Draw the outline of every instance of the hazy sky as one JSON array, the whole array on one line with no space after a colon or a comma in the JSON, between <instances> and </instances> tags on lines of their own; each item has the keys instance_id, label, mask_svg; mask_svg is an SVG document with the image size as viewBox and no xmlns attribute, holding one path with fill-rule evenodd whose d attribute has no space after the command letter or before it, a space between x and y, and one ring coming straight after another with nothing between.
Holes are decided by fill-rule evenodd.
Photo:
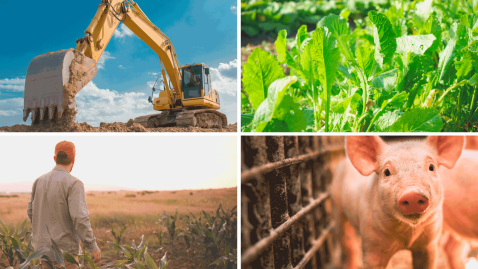
<instances>
[{"instance_id":1,"label":"hazy sky","mask_svg":"<svg viewBox=\"0 0 478 269\"><path fill-rule=\"evenodd\" d=\"M151 135L133 136L126 134L114 135L50 134L20 135L2 135L0 142L0 190L2 183L23 182L32 182L41 175L50 171L55 165L53 158L55 144L64 139L73 142L76 146L77 155L72 174L85 183L108 184L129 188L145 190L169 190L237 187L237 135L187 135L183 134L165 135Z\"/></svg>"}]
</instances>

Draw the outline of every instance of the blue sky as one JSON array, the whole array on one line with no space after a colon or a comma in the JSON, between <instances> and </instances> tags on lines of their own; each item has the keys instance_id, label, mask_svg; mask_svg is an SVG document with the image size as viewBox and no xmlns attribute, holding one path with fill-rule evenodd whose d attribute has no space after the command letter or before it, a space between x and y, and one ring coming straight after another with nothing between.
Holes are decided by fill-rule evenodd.
<instances>
[{"instance_id":1,"label":"blue sky","mask_svg":"<svg viewBox=\"0 0 478 269\"><path fill-rule=\"evenodd\" d=\"M24 1L8 0L0 0L0 8L4 11L0 19L3 32L0 44L0 127L23 123L22 119L24 80L29 63L35 57L41 54L62 49L74 48L76 39L84 36L84 32L97 10L101 0L66 1L53 0L47 1L29 1L27 6ZM213 87L221 93L221 111L227 115L229 123L237 123L237 15L237 0L182 0L170 1L136 0L138 4L151 21L171 39L182 65L203 62L211 68ZM121 23L98 64L98 75L77 96L78 113L77 120L96 126L101 122L126 121L137 116L155 113L147 99L151 92L151 87L160 71L158 55Z\"/></svg>"}]
</instances>

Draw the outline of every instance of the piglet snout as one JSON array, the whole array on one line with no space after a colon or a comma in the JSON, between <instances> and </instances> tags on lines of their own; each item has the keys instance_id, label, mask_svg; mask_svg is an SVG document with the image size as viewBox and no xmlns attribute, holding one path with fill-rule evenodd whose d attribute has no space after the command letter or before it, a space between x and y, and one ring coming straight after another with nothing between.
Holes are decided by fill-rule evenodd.
<instances>
[{"instance_id":1,"label":"piglet snout","mask_svg":"<svg viewBox=\"0 0 478 269\"><path fill-rule=\"evenodd\" d=\"M415 189L406 189L401 195L398 200L398 206L401 212L405 215L415 214L418 213L422 213L428 208L429 204L429 199L422 193Z\"/></svg>"}]
</instances>

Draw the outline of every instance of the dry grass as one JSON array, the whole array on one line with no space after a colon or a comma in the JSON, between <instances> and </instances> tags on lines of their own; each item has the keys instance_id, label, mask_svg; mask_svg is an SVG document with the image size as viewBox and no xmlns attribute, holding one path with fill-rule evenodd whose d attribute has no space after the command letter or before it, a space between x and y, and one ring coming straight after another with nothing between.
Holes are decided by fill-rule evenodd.
<instances>
[{"instance_id":1,"label":"dry grass","mask_svg":"<svg viewBox=\"0 0 478 269\"><path fill-rule=\"evenodd\" d=\"M177 207L179 213L187 214L189 211L197 215L202 210L209 212L216 210L221 203L225 209L232 209L237 203L237 188L230 188L228 189L190 190L172 191L162 191L152 192L148 191L130 192L93 192L87 193L86 198L93 226L95 226L95 220L100 219L122 218L126 216L129 219L138 217L141 219L152 217L157 220L158 213L166 212L173 213ZM15 197L4 195L0 199L0 219L6 224L12 226L20 223L27 218L27 205L31 194L20 194Z\"/></svg>"},{"instance_id":2,"label":"dry grass","mask_svg":"<svg viewBox=\"0 0 478 269\"><path fill-rule=\"evenodd\" d=\"M118 253L105 242L111 241L110 234L106 234L112 224L116 230L124 225L128 225L127 231L135 230L125 238L124 243L130 245L133 239L138 244L141 240L141 235L145 236L145 242L150 250L150 254L157 262L167 250L171 268L201 268L210 269L209 264L214 261L210 257L206 257L204 245L196 246L194 257L188 258L186 245L182 237L175 242L175 253L172 253L166 235L162 247L153 233L163 231L165 227L157 223L159 219L159 213L167 212L173 215L177 207L180 216L190 212L198 216L202 209L210 214L222 204L225 211L237 206L237 187L227 189L190 190L172 191L163 191L153 192L149 191L129 192L89 192L86 196L92 227L103 256L102 261L97 265L101 266L118 259ZM9 226L17 226L27 218L27 205L31 194L20 194L15 197L6 195L0 196L0 219ZM184 227L181 220L177 225Z\"/></svg>"}]
</instances>

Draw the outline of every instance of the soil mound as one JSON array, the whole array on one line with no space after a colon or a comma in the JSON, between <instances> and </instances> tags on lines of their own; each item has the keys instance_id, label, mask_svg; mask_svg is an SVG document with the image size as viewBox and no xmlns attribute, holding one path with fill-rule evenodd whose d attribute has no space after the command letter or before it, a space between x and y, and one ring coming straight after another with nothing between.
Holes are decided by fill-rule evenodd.
<instances>
[{"instance_id":1,"label":"soil mound","mask_svg":"<svg viewBox=\"0 0 478 269\"><path fill-rule=\"evenodd\" d=\"M126 123L122 122L108 123L102 122L99 127L94 127L85 122L83 123L79 123L75 122L76 110L68 110L63 113L63 117L55 122L47 121L34 125L27 125L19 124L17 125L0 127L0 132L237 132L237 123L228 125L226 128L211 128L189 127L169 127L147 128L140 124L136 123L131 119Z\"/></svg>"}]
</instances>

